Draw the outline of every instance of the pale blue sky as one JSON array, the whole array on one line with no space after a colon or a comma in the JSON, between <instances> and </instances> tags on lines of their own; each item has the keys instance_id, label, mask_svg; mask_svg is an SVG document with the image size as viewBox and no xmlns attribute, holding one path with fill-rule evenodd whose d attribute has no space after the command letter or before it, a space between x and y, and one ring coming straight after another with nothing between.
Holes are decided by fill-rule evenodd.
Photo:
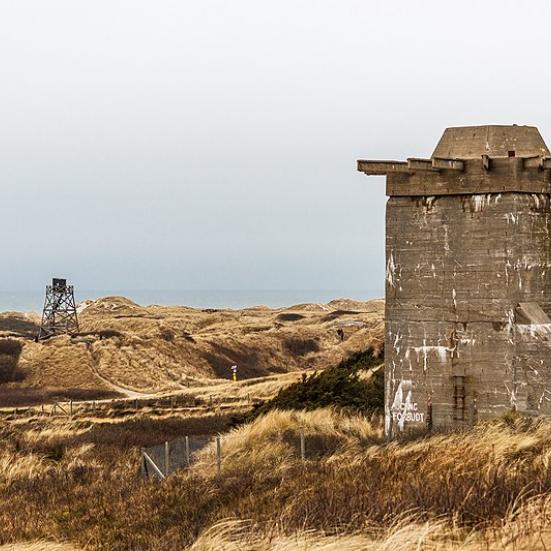
<instances>
[{"instance_id":1,"label":"pale blue sky","mask_svg":"<svg viewBox=\"0 0 551 551\"><path fill-rule=\"evenodd\" d=\"M381 178L369 179L355 171L356 158L399 158L429 155L445 126L467 124L535 124L551 142L551 73L548 68L550 4L544 1L447 1L285 0L270 2L255 0L95 0L0 0L0 230L2 237L1 290L42 288L52 275L65 276L82 288L211 288L382 289L384 266L384 186Z\"/></svg>"}]
</instances>

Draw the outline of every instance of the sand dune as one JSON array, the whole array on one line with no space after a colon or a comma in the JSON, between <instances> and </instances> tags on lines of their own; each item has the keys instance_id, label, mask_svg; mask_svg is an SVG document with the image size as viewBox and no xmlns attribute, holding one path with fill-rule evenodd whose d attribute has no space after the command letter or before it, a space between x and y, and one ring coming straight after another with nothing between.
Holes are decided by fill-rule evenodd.
<instances>
[{"instance_id":1,"label":"sand dune","mask_svg":"<svg viewBox=\"0 0 551 551\"><path fill-rule=\"evenodd\" d=\"M205 385L230 377L230 366L237 364L240 379L307 369L321 369L333 365L371 343L382 341L384 305L382 300L362 302L339 299L326 304L305 304L275 309L261 306L239 310L197 309L187 307L141 306L123 297L105 297L79 306L81 333L78 337L61 336L39 343L21 337L24 347L18 364L26 377L20 386L116 390L129 393L147 393ZM40 321L20 314L2 314L0 328L5 334L32 335L31 324Z\"/></svg>"}]
</instances>

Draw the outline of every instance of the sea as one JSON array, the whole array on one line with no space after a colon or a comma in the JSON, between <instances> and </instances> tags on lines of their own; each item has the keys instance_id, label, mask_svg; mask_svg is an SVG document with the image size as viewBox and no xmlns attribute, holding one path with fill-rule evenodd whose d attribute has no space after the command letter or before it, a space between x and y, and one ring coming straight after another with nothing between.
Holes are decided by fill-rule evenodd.
<instances>
[{"instance_id":1,"label":"sea","mask_svg":"<svg viewBox=\"0 0 551 551\"><path fill-rule=\"evenodd\" d=\"M88 290L76 288L75 293L76 302L108 296L124 296L141 305L179 305L200 308L226 308L237 309L259 305L263 305L274 308L304 303L326 303L334 299L341 298L356 300L366 300L383 297L385 292L381 289L375 290L352 290L348 289L324 290L131 290L127 289L109 290ZM0 291L0 312L10 311L25 312L41 312L44 300L44 290L35 290L31 291Z\"/></svg>"}]
</instances>

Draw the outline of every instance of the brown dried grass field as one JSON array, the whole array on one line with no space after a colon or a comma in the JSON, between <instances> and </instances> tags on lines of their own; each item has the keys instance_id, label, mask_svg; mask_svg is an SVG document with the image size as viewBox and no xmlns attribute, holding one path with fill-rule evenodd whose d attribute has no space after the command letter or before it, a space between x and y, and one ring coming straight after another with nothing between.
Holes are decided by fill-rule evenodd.
<instances>
[{"instance_id":1,"label":"brown dried grass field","mask_svg":"<svg viewBox=\"0 0 551 551\"><path fill-rule=\"evenodd\" d=\"M142 411L123 418L97 412L97 416L20 418L0 422L3 446L0 455L0 544L59 542L67 549L136 550L211 549L291 550L364 549L404 550L409 549L547 549L551 543L551 422L512 418L481 425L467 432L389 443L384 441L379 420L325 409L308 412L272 412L248 425L229 430L223 438L222 477L217 477L211 447L204 450L200 461L160 483L141 479L139 448L191 432L228 430L229 416L199 413L195 417L183 412L158 414ZM300 430L321 444L320 452L303 463L294 446Z\"/></svg>"},{"instance_id":2,"label":"brown dried grass field","mask_svg":"<svg viewBox=\"0 0 551 551\"><path fill-rule=\"evenodd\" d=\"M304 306L286 310L254 309L250 312L190 312L186 309L141 308L122 299L104 299L90 305L82 314L84 335L72 342L65 336L40 344L12 336L24 344L17 361L25 379L1 387L6 394L51 392L52 401L63 388L81 392L119 392L119 398L75 403L73 418L35 406L15 412L12 407L0 408L0 550L132 550L171 551L175 549L276 551L377 550L543 550L551 548L551 421L512 417L479 425L470 431L387 443L384 439L380 419L327 408L306 412L274 410L250 423L232 429L234 414L246 412L253 402L272 397L277 391L300 378L303 370L321 369L368 347L381 348L382 304L349 305L344 314L342 304ZM222 476L217 476L214 445L201 450L197 463L162 482L141 478L140 449L189 434L222 434ZM245 379L233 384L216 371L235 357L236 351L250 351L256 362ZM364 318L364 326L351 329L342 341L335 336L335 320ZM303 462L296 448L302 431L309 447L315 441L315 451ZM140 396L138 410L133 396Z\"/></svg>"},{"instance_id":3,"label":"brown dried grass field","mask_svg":"<svg viewBox=\"0 0 551 551\"><path fill-rule=\"evenodd\" d=\"M17 365L23 380L11 384L12 388L64 389L73 392L80 390L114 391L130 396L187 389L226 381L231 377L230 367L236 363L239 368L239 379L246 379L293 372L306 369L321 369L338 363L353 353L365 348L365 343L382 338L384 302L380 300L362 302L335 300L328 304L305 304L275 309L257 307L240 310L202 310L184 307L140 306L123 297L106 297L80 306L81 335L76 338L61 336L37 344L28 337L37 331L37 316L9 313L0 314L0 336L17 338L23 346ZM336 334L342 326L346 334L342 342Z\"/></svg>"}]
</instances>

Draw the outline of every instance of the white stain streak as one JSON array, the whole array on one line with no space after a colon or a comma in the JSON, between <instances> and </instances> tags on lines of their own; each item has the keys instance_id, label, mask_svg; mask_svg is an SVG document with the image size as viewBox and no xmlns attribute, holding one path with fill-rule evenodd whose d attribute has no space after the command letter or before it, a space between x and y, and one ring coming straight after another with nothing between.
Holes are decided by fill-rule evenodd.
<instances>
[{"instance_id":1,"label":"white stain streak","mask_svg":"<svg viewBox=\"0 0 551 551\"><path fill-rule=\"evenodd\" d=\"M401 337L400 330L398 330L396 334L395 334L393 346L394 351L397 356L400 354L401 346L400 347L401 341Z\"/></svg>"},{"instance_id":2,"label":"white stain streak","mask_svg":"<svg viewBox=\"0 0 551 551\"><path fill-rule=\"evenodd\" d=\"M413 380L401 380L395 392L393 402L389 409L391 417L388 421L389 428L394 420L399 431L403 431L406 423L408 422L421 423L425 422L425 412L419 411L418 404L413 399Z\"/></svg>"},{"instance_id":3,"label":"white stain streak","mask_svg":"<svg viewBox=\"0 0 551 551\"><path fill-rule=\"evenodd\" d=\"M517 401L516 391L515 388L512 389L511 390L505 382L504 385L506 388L510 398L510 404L513 409L516 409Z\"/></svg>"},{"instance_id":4,"label":"white stain streak","mask_svg":"<svg viewBox=\"0 0 551 551\"><path fill-rule=\"evenodd\" d=\"M471 196L471 207L474 212L480 212L488 205L490 205L492 196L491 194L477 194Z\"/></svg>"},{"instance_id":5,"label":"white stain streak","mask_svg":"<svg viewBox=\"0 0 551 551\"><path fill-rule=\"evenodd\" d=\"M513 345L514 343L514 338L515 318L514 309L509 309L506 313L508 321L507 324L508 340L509 344Z\"/></svg>"},{"instance_id":6,"label":"white stain streak","mask_svg":"<svg viewBox=\"0 0 551 551\"><path fill-rule=\"evenodd\" d=\"M436 197L434 196L426 196L424 202L425 210L425 214L432 209L434 201L435 201Z\"/></svg>"},{"instance_id":7,"label":"white stain streak","mask_svg":"<svg viewBox=\"0 0 551 551\"><path fill-rule=\"evenodd\" d=\"M534 205L535 209L540 210L546 207L547 201L547 196L544 194L531 194L532 197L534 201Z\"/></svg>"},{"instance_id":8,"label":"white stain streak","mask_svg":"<svg viewBox=\"0 0 551 551\"><path fill-rule=\"evenodd\" d=\"M396 281L395 282L396 276L396 267L393 253L390 253L387 263L386 274L386 278L387 282L391 287L395 287Z\"/></svg>"},{"instance_id":9,"label":"white stain streak","mask_svg":"<svg viewBox=\"0 0 551 551\"><path fill-rule=\"evenodd\" d=\"M518 213L507 213L506 216L506 218L509 224L513 224L514 225L518 224Z\"/></svg>"},{"instance_id":10,"label":"white stain streak","mask_svg":"<svg viewBox=\"0 0 551 551\"><path fill-rule=\"evenodd\" d=\"M517 324L516 328L517 328L518 332L522 334L528 334L532 336L542 336L551 334L551 323L546 323L544 324Z\"/></svg>"},{"instance_id":11,"label":"white stain streak","mask_svg":"<svg viewBox=\"0 0 551 551\"><path fill-rule=\"evenodd\" d=\"M423 370L426 372L428 365L428 360L429 354L434 353L437 355L441 363L445 363L447 359L448 352L451 352L449 348L445 346L426 345L426 339L423 339L423 346L413 347L413 349L417 355L418 361L422 354L423 362Z\"/></svg>"},{"instance_id":12,"label":"white stain streak","mask_svg":"<svg viewBox=\"0 0 551 551\"><path fill-rule=\"evenodd\" d=\"M446 225L444 225L444 249L446 253L449 253L450 251L449 240L448 230L448 226Z\"/></svg>"},{"instance_id":13,"label":"white stain streak","mask_svg":"<svg viewBox=\"0 0 551 551\"><path fill-rule=\"evenodd\" d=\"M551 400L549 397L550 391L546 389L544 389L540 398L538 402L538 409L541 409L542 406L544 401L550 402Z\"/></svg>"}]
</instances>

